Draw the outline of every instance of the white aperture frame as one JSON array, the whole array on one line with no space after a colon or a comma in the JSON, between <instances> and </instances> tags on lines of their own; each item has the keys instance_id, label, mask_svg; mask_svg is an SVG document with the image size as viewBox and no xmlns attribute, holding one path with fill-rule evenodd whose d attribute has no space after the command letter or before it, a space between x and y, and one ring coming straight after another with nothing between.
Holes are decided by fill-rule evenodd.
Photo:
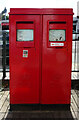
<instances>
[{"instance_id":1,"label":"white aperture frame","mask_svg":"<svg viewBox=\"0 0 79 120\"><path fill-rule=\"evenodd\" d=\"M49 41L66 41L66 36L65 38L66 34L65 36L66 33L66 30L60 30L58 29L54 30L50 29L49 32Z\"/></svg>"},{"instance_id":2,"label":"white aperture frame","mask_svg":"<svg viewBox=\"0 0 79 120\"><path fill-rule=\"evenodd\" d=\"M33 37L34 33L33 34L34 30L32 29L18 29L17 32L17 41L33 41L33 40L34 35Z\"/></svg>"}]
</instances>

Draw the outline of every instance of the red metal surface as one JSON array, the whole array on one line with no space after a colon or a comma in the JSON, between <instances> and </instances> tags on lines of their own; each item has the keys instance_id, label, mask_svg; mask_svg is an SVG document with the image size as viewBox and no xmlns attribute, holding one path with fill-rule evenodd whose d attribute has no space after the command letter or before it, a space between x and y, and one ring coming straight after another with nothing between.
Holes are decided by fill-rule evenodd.
<instances>
[{"instance_id":1,"label":"red metal surface","mask_svg":"<svg viewBox=\"0 0 79 120\"><path fill-rule=\"evenodd\" d=\"M72 50L72 43L71 45L72 39L72 23L73 19L72 15L73 15L72 9L22 9L18 9L14 8L16 9L11 9L10 16L10 67L10 103L13 104L64 104L70 104L71 84L71 60L72 54L71 56ZM65 29L66 31L66 41L63 42L65 46L56 47L50 46L49 37L49 29ZM17 42L16 39L16 33L17 29L34 29L34 42L30 41L31 42ZM27 58L23 58L23 50L28 50L28 56ZM55 22L51 24L48 23L51 21ZM34 22L31 25L30 22ZM59 42L55 41L57 42L55 43L61 43Z\"/></svg>"},{"instance_id":2,"label":"red metal surface","mask_svg":"<svg viewBox=\"0 0 79 120\"><path fill-rule=\"evenodd\" d=\"M27 15L29 16L23 15L11 15L10 18L10 103L13 104L28 104L26 103L32 104L39 103L39 62L39 50L40 34L40 16L36 15ZM34 46L31 46L33 44L26 42L22 42L22 47L19 46L21 46L21 42L18 42L17 44L16 37L16 25L19 30L19 28L16 24L18 20L18 22L23 21L34 21L34 34L35 32L34 39ZM23 50L28 50L28 58L23 58ZM26 23L22 26L24 27L29 25L25 25ZM29 28L31 26L30 24ZM18 43L18 47L17 45ZM23 45L24 43L24 47ZM21 28L21 25L20 26ZM30 45L30 48L29 46Z\"/></svg>"},{"instance_id":3,"label":"red metal surface","mask_svg":"<svg viewBox=\"0 0 79 120\"><path fill-rule=\"evenodd\" d=\"M51 15L44 15L43 18L43 41L42 58L42 96L41 103L44 104L68 104L70 103L71 85L71 56L72 36L72 16L68 16L66 15L62 16L58 15L57 16ZM49 29L65 29L66 31L66 41L61 42L64 43L64 46L60 47L50 46L50 43L52 42L48 42L49 36L48 38L48 33ZM48 26L46 25L48 21L52 21L57 23L55 24L56 23L49 25L48 23ZM54 42L51 43L61 43L58 41ZM65 21L65 24L62 23L62 21ZM47 30L48 28L48 32Z\"/></svg>"},{"instance_id":4,"label":"red metal surface","mask_svg":"<svg viewBox=\"0 0 79 120\"><path fill-rule=\"evenodd\" d=\"M67 8L63 9L64 8L59 9L61 8L41 8L43 9L39 8L26 8L28 9L24 8L11 8L10 11L9 15L10 14L17 14L15 15L21 14L19 15L24 14L50 14L57 15L58 14L67 15L65 14L69 15L73 15L73 9L69 8L71 9Z\"/></svg>"}]
</instances>

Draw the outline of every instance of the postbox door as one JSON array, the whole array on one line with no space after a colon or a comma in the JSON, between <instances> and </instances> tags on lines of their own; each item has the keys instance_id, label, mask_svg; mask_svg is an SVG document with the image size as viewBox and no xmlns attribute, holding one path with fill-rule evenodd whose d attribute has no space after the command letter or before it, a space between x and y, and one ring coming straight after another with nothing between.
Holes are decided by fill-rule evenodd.
<instances>
[{"instance_id":1,"label":"postbox door","mask_svg":"<svg viewBox=\"0 0 79 120\"><path fill-rule=\"evenodd\" d=\"M10 93L11 91L10 99L10 103L13 104L38 104L39 102L39 63L39 53L40 31L40 15L12 15L14 16L10 16L10 41L10 70L11 72L10 77L11 75L10 84Z\"/></svg>"},{"instance_id":2,"label":"postbox door","mask_svg":"<svg viewBox=\"0 0 79 120\"><path fill-rule=\"evenodd\" d=\"M71 80L71 43L72 37L71 39L72 33L72 22L70 16L58 15L43 15L43 39L42 56L42 87L41 91L42 91L41 103L44 104L70 104L70 98Z\"/></svg>"}]
</instances>

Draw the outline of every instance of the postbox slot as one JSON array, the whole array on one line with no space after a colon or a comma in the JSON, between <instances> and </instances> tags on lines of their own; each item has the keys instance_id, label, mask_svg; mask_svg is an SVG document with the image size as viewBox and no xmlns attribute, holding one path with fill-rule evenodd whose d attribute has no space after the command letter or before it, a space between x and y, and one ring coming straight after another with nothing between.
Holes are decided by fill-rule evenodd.
<instances>
[{"instance_id":1,"label":"postbox slot","mask_svg":"<svg viewBox=\"0 0 79 120\"><path fill-rule=\"evenodd\" d=\"M28 22L24 21L24 23L22 20L21 22L17 22L16 25L16 43L17 47L34 47L34 22L32 21L26 21Z\"/></svg>"},{"instance_id":2,"label":"postbox slot","mask_svg":"<svg viewBox=\"0 0 79 120\"><path fill-rule=\"evenodd\" d=\"M20 23L25 24L33 24L35 22L31 21L18 21L17 24L22 24Z\"/></svg>"},{"instance_id":3,"label":"postbox slot","mask_svg":"<svg viewBox=\"0 0 79 120\"><path fill-rule=\"evenodd\" d=\"M34 29L34 23L35 22L31 21L24 22L26 21L22 22L17 22L16 24L16 28L19 29L30 29L28 28L33 29Z\"/></svg>"},{"instance_id":4,"label":"postbox slot","mask_svg":"<svg viewBox=\"0 0 79 120\"><path fill-rule=\"evenodd\" d=\"M59 47L57 48L61 47L60 48L68 46L67 45L67 40L66 42L67 36L67 31L66 27L67 29L67 25L66 21L48 21L48 47Z\"/></svg>"},{"instance_id":5,"label":"postbox slot","mask_svg":"<svg viewBox=\"0 0 79 120\"><path fill-rule=\"evenodd\" d=\"M66 22L64 21L50 21L49 24L66 24Z\"/></svg>"}]
</instances>

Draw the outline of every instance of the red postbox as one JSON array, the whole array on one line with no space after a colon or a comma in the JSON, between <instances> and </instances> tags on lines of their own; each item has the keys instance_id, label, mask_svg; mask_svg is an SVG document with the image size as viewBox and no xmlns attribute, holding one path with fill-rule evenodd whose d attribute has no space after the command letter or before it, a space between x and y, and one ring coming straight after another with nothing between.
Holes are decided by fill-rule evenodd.
<instances>
[{"instance_id":1,"label":"red postbox","mask_svg":"<svg viewBox=\"0 0 79 120\"><path fill-rule=\"evenodd\" d=\"M64 105L69 106L70 102L71 88L71 60L72 54L71 56L72 50L72 32L73 14L73 10L71 9L33 9L14 8L10 9L10 18L9 16L10 24L10 75L10 104L12 109L14 107L12 106L27 105L37 105L41 106Z\"/></svg>"}]
</instances>

